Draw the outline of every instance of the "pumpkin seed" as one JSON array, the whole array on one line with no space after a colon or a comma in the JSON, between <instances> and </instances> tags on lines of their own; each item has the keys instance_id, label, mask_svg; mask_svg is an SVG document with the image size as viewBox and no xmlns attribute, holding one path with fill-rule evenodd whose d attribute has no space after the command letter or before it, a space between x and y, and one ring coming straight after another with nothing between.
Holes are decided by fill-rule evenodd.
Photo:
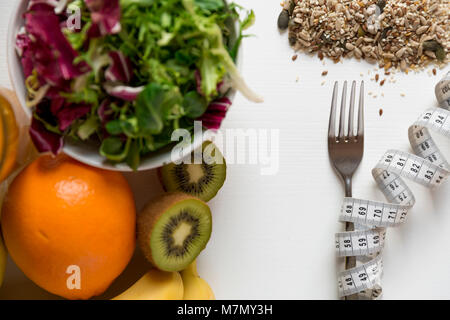
<instances>
[{"instance_id":1,"label":"pumpkin seed","mask_svg":"<svg viewBox=\"0 0 450 320\"><path fill-rule=\"evenodd\" d=\"M440 44L435 40L428 40L430 41L425 41L423 44L423 49L425 50L429 50L435 52L437 51L440 46Z\"/></svg>"},{"instance_id":2,"label":"pumpkin seed","mask_svg":"<svg viewBox=\"0 0 450 320\"><path fill-rule=\"evenodd\" d=\"M428 51L434 52L436 57L439 61L444 61L446 56L446 52L442 45L438 42L435 40L427 40L429 41L425 41L422 46L423 48L423 50Z\"/></svg>"},{"instance_id":3,"label":"pumpkin seed","mask_svg":"<svg viewBox=\"0 0 450 320\"><path fill-rule=\"evenodd\" d=\"M444 61L446 56L446 52L444 48L441 46L436 50L435 55L436 53L436 57L439 61L443 62Z\"/></svg>"},{"instance_id":4,"label":"pumpkin seed","mask_svg":"<svg viewBox=\"0 0 450 320\"><path fill-rule=\"evenodd\" d=\"M295 4L294 1L291 0L289 4L289 15L292 15L295 8Z\"/></svg>"},{"instance_id":5,"label":"pumpkin seed","mask_svg":"<svg viewBox=\"0 0 450 320\"><path fill-rule=\"evenodd\" d=\"M289 24L289 12L286 10L282 10L279 16L278 21L278 28L282 30L286 30L288 28Z\"/></svg>"},{"instance_id":6,"label":"pumpkin seed","mask_svg":"<svg viewBox=\"0 0 450 320\"><path fill-rule=\"evenodd\" d=\"M384 8L386 5L386 1L384 0L379 0L376 5L380 8L380 13L383 13L384 9Z\"/></svg>"}]
</instances>

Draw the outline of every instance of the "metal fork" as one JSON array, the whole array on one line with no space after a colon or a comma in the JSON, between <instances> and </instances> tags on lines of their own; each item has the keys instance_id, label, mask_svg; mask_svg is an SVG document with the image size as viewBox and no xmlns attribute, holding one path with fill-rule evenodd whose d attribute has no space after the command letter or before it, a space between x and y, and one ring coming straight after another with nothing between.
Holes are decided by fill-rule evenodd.
<instances>
[{"instance_id":1,"label":"metal fork","mask_svg":"<svg viewBox=\"0 0 450 320\"><path fill-rule=\"evenodd\" d=\"M347 132L345 132L346 107L347 91L347 80L344 84L341 103L338 135L336 137L336 115L338 92L338 82L335 82L331 106L328 135L328 148L330 160L337 172L344 182L345 188L345 197L352 197L352 178L354 173L357 169L363 157L364 145L364 81L361 82L358 113L358 120L355 129L354 118L356 81L353 81L351 90L350 101L350 105L348 113L348 125ZM345 269L349 269L356 266L356 257L346 257L345 262ZM346 231L354 231L354 223L346 223ZM349 299L357 299L357 295L353 295L346 298Z\"/></svg>"}]
</instances>

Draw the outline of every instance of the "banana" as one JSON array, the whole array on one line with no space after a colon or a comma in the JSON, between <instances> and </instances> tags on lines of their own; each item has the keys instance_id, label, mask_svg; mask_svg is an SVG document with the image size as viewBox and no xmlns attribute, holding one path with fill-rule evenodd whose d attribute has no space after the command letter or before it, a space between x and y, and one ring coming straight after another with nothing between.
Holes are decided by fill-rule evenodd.
<instances>
[{"instance_id":1,"label":"banana","mask_svg":"<svg viewBox=\"0 0 450 320\"><path fill-rule=\"evenodd\" d=\"M214 294L208 283L203 279L199 277L197 270L196 261L194 261L189 267L181 272L182 280L183 278L184 291L184 295L183 300L215 300Z\"/></svg>"},{"instance_id":2,"label":"banana","mask_svg":"<svg viewBox=\"0 0 450 320\"><path fill-rule=\"evenodd\" d=\"M4 246L2 237L0 232L0 288L3 282L4 276L4 275L6 267L7 257L7 252L5 246Z\"/></svg>"},{"instance_id":3,"label":"banana","mask_svg":"<svg viewBox=\"0 0 450 320\"><path fill-rule=\"evenodd\" d=\"M182 278L178 272L165 272L154 269L147 273L126 291L111 300L182 300L184 291Z\"/></svg>"}]
</instances>

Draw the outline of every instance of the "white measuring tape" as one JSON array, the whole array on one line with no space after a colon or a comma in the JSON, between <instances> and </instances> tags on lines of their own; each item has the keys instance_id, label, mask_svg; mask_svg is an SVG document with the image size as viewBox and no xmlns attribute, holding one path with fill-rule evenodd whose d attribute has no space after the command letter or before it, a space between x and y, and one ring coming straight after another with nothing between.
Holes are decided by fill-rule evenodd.
<instances>
[{"instance_id":1,"label":"white measuring tape","mask_svg":"<svg viewBox=\"0 0 450 320\"><path fill-rule=\"evenodd\" d=\"M389 202L379 202L345 197L340 216L340 222L355 222L355 231L337 233L335 238L337 255L341 257L354 256L363 263L355 268L343 271L338 276L338 286L340 298L358 293L360 298L379 299L382 293L381 283L382 267L382 259L380 253L383 249L387 227L395 227L405 222L409 210L414 206L415 197L402 178L406 178L425 186L432 188L439 186L450 174L450 167L430 135L430 130L450 138L450 111L443 109L446 105L441 103L441 108L431 108L424 112L421 116L409 129L409 139L415 155L400 151L392 150L387 151L372 171L373 176L378 186ZM446 104L450 107L450 103Z\"/></svg>"}]
</instances>

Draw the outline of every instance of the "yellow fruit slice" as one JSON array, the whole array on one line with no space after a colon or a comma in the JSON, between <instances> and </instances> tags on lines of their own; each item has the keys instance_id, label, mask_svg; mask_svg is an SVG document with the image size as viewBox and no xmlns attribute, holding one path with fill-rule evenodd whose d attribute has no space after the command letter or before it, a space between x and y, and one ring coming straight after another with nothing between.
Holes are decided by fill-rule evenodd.
<instances>
[{"instance_id":1,"label":"yellow fruit slice","mask_svg":"<svg viewBox=\"0 0 450 320\"><path fill-rule=\"evenodd\" d=\"M198 274L195 260L189 267L181 272L181 274L183 281L184 289L184 293L183 300L215 300L214 293L209 285L204 279L200 278Z\"/></svg>"},{"instance_id":2,"label":"yellow fruit slice","mask_svg":"<svg viewBox=\"0 0 450 320\"><path fill-rule=\"evenodd\" d=\"M183 282L179 272L166 272L153 269L147 273L130 288L118 296L111 300L183 300Z\"/></svg>"},{"instance_id":3,"label":"yellow fruit slice","mask_svg":"<svg viewBox=\"0 0 450 320\"><path fill-rule=\"evenodd\" d=\"M18 149L19 135L19 131L13 109L9 101L4 97L0 94L0 182L4 180L12 171L14 167L16 161Z\"/></svg>"}]
</instances>

